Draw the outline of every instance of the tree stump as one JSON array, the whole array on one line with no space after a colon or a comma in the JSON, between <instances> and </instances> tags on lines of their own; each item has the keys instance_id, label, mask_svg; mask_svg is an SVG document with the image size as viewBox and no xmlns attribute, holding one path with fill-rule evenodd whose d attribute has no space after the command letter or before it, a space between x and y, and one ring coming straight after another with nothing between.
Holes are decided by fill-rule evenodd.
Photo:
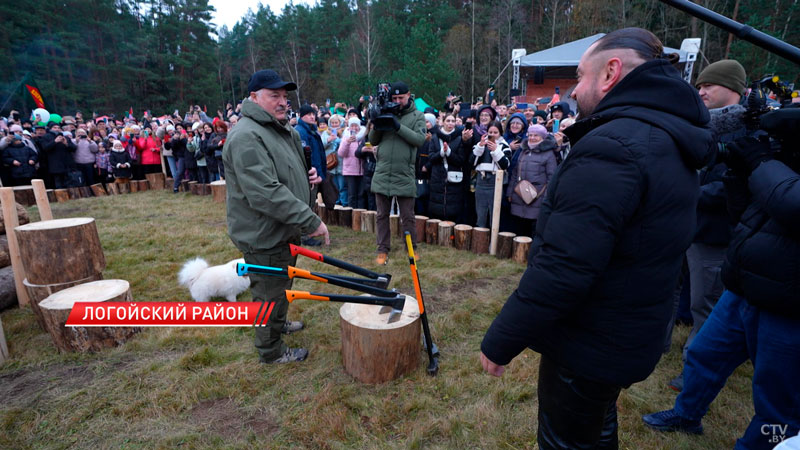
<instances>
[{"instance_id":1,"label":"tree stump","mask_svg":"<svg viewBox=\"0 0 800 450\"><path fill-rule=\"evenodd\" d=\"M425 243L433 245L436 244L438 240L438 224L442 221L438 219L430 219L426 221ZM422 237L418 235L417 240L418 242L422 242Z\"/></svg>"},{"instance_id":2,"label":"tree stump","mask_svg":"<svg viewBox=\"0 0 800 450\"><path fill-rule=\"evenodd\" d=\"M116 183L116 185L118 189L119 194L127 194L131 193L130 183Z\"/></svg>"},{"instance_id":3,"label":"tree stump","mask_svg":"<svg viewBox=\"0 0 800 450\"><path fill-rule=\"evenodd\" d=\"M165 189L172 190L174 187L174 178L168 177L165 180Z\"/></svg>"},{"instance_id":4,"label":"tree stump","mask_svg":"<svg viewBox=\"0 0 800 450\"><path fill-rule=\"evenodd\" d=\"M67 188L69 199L78 199L82 198L82 194L80 189L78 188Z\"/></svg>"},{"instance_id":5,"label":"tree stump","mask_svg":"<svg viewBox=\"0 0 800 450\"><path fill-rule=\"evenodd\" d=\"M91 185L90 187L95 197L107 196L107 193L105 189L102 184L98 183Z\"/></svg>"},{"instance_id":6,"label":"tree stump","mask_svg":"<svg viewBox=\"0 0 800 450\"><path fill-rule=\"evenodd\" d=\"M47 331L45 326L44 319L39 306L40 303L52 294L77 285L104 279L101 272L90 277L81 280L64 283L49 284L43 285L38 285L30 283L27 278L23 280L23 284L29 295L31 308L35 315L38 322L43 330Z\"/></svg>"},{"instance_id":7,"label":"tree stump","mask_svg":"<svg viewBox=\"0 0 800 450\"><path fill-rule=\"evenodd\" d=\"M346 303L340 309L340 316L342 351L342 361L346 372L363 383L381 383L393 380L413 371L419 366L421 353L420 348L421 337L419 321L419 311L417 302L413 297L407 296L400 320L387 324L388 314L379 314L380 306Z\"/></svg>"},{"instance_id":8,"label":"tree stump","mask_svg":"<svg viewBox=\"0 0 800 450\"><path fill-rule=\"evenodd\" d=\"M456 249L461 250L470 250L472 230L473 228L472 226L461 224L459 224L454 226L454 245Z\"/></svg>"},{"instance_id":9,"label":"tree stump","mask_svg":"<svg viewBox=\"0 0 800 450\"><path fill-rule=\"evenodd\" d=\"M26 208L17 202L15 205L17 213L19 225L28 224L30 221ZM0 213L0 234L4 234L6 232L4 220Z\"/></svg>"},{"instance_id":10,"label":"tree stump","mask_svg":"<svg viewBox=\"0 0 800 450\"><path fill-rule=\"evenodd\" d=\"M401 236L400 216L393 214L389 216L390 232L390 236Z\"/></svg>"},{"instance_id":11,"label":"tree stump","mask_svg":"<svg viewBox=\"0 0 800 450\"><path fill-rule=\"evenodd\" d=\"M415 215L415 227L417 239L420 243L425 241L426 225L427 220L429 220L429 217L421 215Z\"/></svg>"},{"instance_id":12,"label":"tree stump","mask_svg":"<svg viewBox=\"0 0 800 450\"><path fill-rule=\"evenodd\" d=\"M211 189L210 184L206 183L205 183L203 184L202 185L202 195L206 196L210 196L211 194Z\"/></svg>"},{"instance_id":13,"label":"tree stump","mask_svg":"<svg viewBox=\"0 0 800 450\"><path fill-rule=\"evenodd\" d=\"M146 178L149 184L149 188L152 190L163 190L165 187L165 177L164 173L159 172L157 173L152 173L146 174Z\"/></svg>"},{"instance_id":14,"label":"tree stump","mask_svg":"<svg viewBox=\"0 0 800 450\"><path fill-rule=\"evenodd\" d=\"M352 217L353 207L344 207L339 210L338 222L340 226L347 228L352 228Z\"/></svg>"},{"instance_id":15,"label":"tree stump","mask_svg":"<svg viewBox=\"0 0 800 450\"><path fill-rule=\"evenodd\" d=\"M223 180L219 180L211 183L210 186L212 198L213 202L222 203L226 203L226 182Z\"/></svg>"},{"instance_id":16,"label":"tree stump","mask_svg":"<svg viewBox=\"0 0 800 450\"><path fill-rule=\"evenodd\" d=\"M516 236L516 233L506 232L498 232L498 238L497 251L495 256L498 258L505 259L511 258L512 254L513 246L513 241Z\"/></svg>"},{"instance_id":17,"label":"tree stump","mask_svg":"<svg viewBox=\"0 0 800 450\"><path fill-rule=\"evenodd\" d=\"M355 231L362 231L362 216L366 209L357 208L352 210L352 220L351 229Z\"/></svg>"},{"instance_id":18,"label":"tree stump","mask_svg":"<svg viewBox=\"0 0 800 450\"><path fill-rule=\"evenodd\" d=\"M54 203L58 201L57 200L54 189L47 189L46 191L48 199L50 203Z\"/></svg>"},{"instance_id":19,"label":"tree stump","mask_svg":"<svg viewBox=\"0 0 800 450\"><path fill-rule=\"evenodd\" d=\"M40 285L70 282L87 278L103 271L106 265L94 218L70 218L38 222L20 226L15 229L26 276L31 283Z\"/></svg>"},{"instance_id":20,"label":"tree stump","mask_svg":"<svg viewBox=\"0 0 800 450\"><path fill-rule=\"evenodd\" d=\"M0 270L0 311L2 311L18 304L18 300L16 290L16 286L14 276L13 269L10 265L1 269Z\"/></svg>"},{"instance_id":21,"label":"tree stump","mask_svg":"<svg viewBox=\"0 0 800 450\"><path fill-rule=\"evenodd\" d=\"M472 229L471 244L471 252L478 254L489 254L490 236L490 229L481 227L475 227Z\"/></svg>"},{"instance_id":22,"label":"tree stump","mask_svg":"<svg viewBox=\"0 0 800 450\"><path fill-rule=\"evenodd\" d=\"M66 189L55 189L54 193L56 198L56 201L60 203L63 202L67 202L70 198L69 191Z\"/></svg>"},{"instance_id":23,"label":"tree stump","mask_svg":"<svg viewBox=\"0 0 800 450\"><path fill-rule=\"evenodd\" d=\"M189 192L194 195L201 195L202 189L202 185L200 184L196 181L190 181L189 184Z\"/></svg>"},{"instance_id":24,"label":"tree stump","mask_svg":"<svg viewBox=\"0 0 800 450\"><path fill-rule=\"evenodd\" d=\"M11 261L9 249L8 239L6 235L0 235L0 269L11 265Z\"/></svg>"},{"instance_id":25,"label":"tree stump","mask_svg":"<svg viewBox=\"0 0 800 450\"><path fill-rule=\"evenodd\" d=\"M130 192L130 193L134 193L138 192L138 180L130 180L129 184Z\"/></svg>"},{"instance_id":26,"label":"tree stump","mask_svg":"<svg viewBox=\"0 0 800 450\"><path fill-rule=\"evenodd\" d=\"M179 191L184 192L190 192L189 184L190 182L189 180L183 179L180 184Z\"/></svg>"},{"instance_id":27,"label":"tree stump","mask_svg":"<svg viewBox=\"0 0 800 450\"><path fill-rule=\"evenodd\" d=\"M375 235L376 229L376 221L377 211L365 211L362 215L362 231L370 233Z\"/></svg>"},{"instance_id":28,"label":"tree stump","mask_svg":"<svg viewBox=\"0 0 800 450\"><path fill-rule=\"evenodd\" d=\"M333 209L334 210L329 210L329 215L328 217L332 225L336 225L336 226L340 225L339 221L340 217L340 210L344 208L343 207L342 205L335 205Z\"/></svg>"},{"instance_id":29,"label":"tree stump","mask_svg":"<svg viewBox=\"0 0 800 450\"><path fill-rule=\"evenodd\" d=\"M119 189L117 184L115 183L108 183L106 186L107 192L111 195L119 195Z\"/></svg>"},{"instance_id":30,"label":"tree stump","mask_svg":"<svg viewBox=\"0 0 800 450\"><path fill-rule=\"evenodd\" d=\"M79 189L81 194L81 198L89 198L93 196L93 194L92 189L88 186L82 186L77 189Z\"/></svg>"},{"instance_id":31,"label":"tree stump","mask_svg":"<svg viewBox=\"0 0 800 450\"><path fill-rule=\"evenodd\" d=\"M531 247L532 239L526 236L518 236L513 239L512 259L516 262L524 264L527 264L528 253L529 253Z\"/></svg>"},{"instance_id":32,"label":"tree stump","mask_svg":"<svg viewBox=\"0 0 800 450\"><path fill-rule=\"evenodd\" d=\"M144 179L146 180L137 180L138 187L138 191L141 192L149 190L149 184L148 180Z\"/></svg>"},{"instance_id":33,"label":"tree stump","mask_svg":"<svg viewBox=\"0 0 800 450\"><path fill-rule=\"evenodd\" d=\"M14 196L16 202L21 204L24 206L31 206L36 205L35 197L32 184L25 186L19 186L13 187Z\"/></svg>"},{"instance_id":34,"label":"tree stump","mask_svg":"<svg viewBox=\"0 0 800 450\"><path fill-rule=\"evenodd\" d=\"M73 305L77 302L132 302L132 297L129 282L122 280L102 280L78 285L53 294L41 302L39 306L44 319L46 329L51 336L56 347L63 352L79 351L77 352L96 351L122 344L133 335L142 329L138 327L64 327Z\"/></svg>"},{"instance_id":35,"label":"tree stump","mask_svg":"<svg viewBox=\"0 0 800 450\"><path fill-rule=\"evenodd\" d=\"M437 238L438 245L445 247L454 247L454 242L453 236L455 223L450 221L443 221L438 224L438 240Z\"/></svg>"}]
</instances>

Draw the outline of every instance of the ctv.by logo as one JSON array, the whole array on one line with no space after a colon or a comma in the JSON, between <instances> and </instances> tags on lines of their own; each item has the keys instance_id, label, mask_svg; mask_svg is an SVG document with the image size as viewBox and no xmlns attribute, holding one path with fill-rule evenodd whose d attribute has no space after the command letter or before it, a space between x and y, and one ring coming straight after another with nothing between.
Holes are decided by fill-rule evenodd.
<instances>
[{"instance_id":1,"label":"ctv.by logo","mask_svg":"<svg viewBox=\"0 0 800 450\"><path fill-rule=\"evenodd\" d=\"M784 424L765 424L761 426L761 433L766 436L769 436L769 442L772 443L777 444L783 441L787 438L788 425ZM797 434L800 436L800 433Z\"/></svg>"}]
</instances>

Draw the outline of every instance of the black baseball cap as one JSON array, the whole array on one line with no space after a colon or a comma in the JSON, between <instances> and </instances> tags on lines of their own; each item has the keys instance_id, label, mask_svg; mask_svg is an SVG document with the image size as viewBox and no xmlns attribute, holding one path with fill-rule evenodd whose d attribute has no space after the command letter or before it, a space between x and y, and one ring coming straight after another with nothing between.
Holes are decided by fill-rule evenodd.
<instances>
[{"instance_id":1,"label":"black baseball cap","mask_svg":"<svg viewBox=\"0 0 800 450\"><path fill-rule=\"evenodd\" d=\"M391 95L400 95L405 94L409 92L409 88L407 84L401 81L398 81L391 84Z\"/></svg>"},{"instance_id":2,"label":"black baseball cap","mask_svg":"<svg viewBox=\"0 0 800 450\"><path fill-rule=\"evenodd\" d=\"M272 70L266 69L268 70L261 70L252 74L248 84L248 92L254 92L263 89L285 89L288 91L293 91L297 89L295 82L287 82L282 80L279 74Z\"/></svg>"}]
</instances>

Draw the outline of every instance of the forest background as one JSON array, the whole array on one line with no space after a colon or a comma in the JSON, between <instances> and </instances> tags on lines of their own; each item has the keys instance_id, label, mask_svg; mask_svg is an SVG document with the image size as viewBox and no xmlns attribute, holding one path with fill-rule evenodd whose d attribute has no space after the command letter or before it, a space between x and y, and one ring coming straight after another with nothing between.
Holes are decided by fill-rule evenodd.
<instances>
[{"instance_id":1,"label":"forest background","mask_svg":"<svg viewBox=\"0 0 800 450\"><path fill-rule=\"evenodd\" d=\"M138 116L145 108L159 115L194 104L206 105L211 112L246 97L246 84L253 71L272 67L299 85L292 102L356 101L360 95L373 94L377 82L405 79L417 96L438 107L450 90L469 100L481 95L507 64L513 48L524 48L530 53L598 33L634 25L651 30L668 46L677 48L686 37L702 37L702 47L694 75L709 63L726 57L740 60L751 79L774 73L790 83L798 80L797 66L656 0L320 0L313 5L289 4L277 15L264 5L246 15L230 29L212 24L213 7L205 0L21 0L0 3L0 59L5 63L0 75L1 100L12 99L1 113L14 109L33 110L33 102L23 89L26 83L39 87L49 110L65 114L76 111L120 114L132 107ZM698 0L701 5L793 44L800 42L799 0ZM507 102L512 73L509 67L497 81L499 100Z\"/></svg>"}]
</instances>

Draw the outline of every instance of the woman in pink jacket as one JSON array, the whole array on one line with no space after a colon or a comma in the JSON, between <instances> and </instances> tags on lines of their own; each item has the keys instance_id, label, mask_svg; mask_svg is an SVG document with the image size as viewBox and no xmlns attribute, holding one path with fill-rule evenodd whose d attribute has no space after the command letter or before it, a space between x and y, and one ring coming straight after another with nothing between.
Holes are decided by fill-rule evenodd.
<instances>
[{"instance_id":1,"label":"woman in pink jacket","mask_svg":"<svg viewBox=\"0 0 800 450\"><path fill-rule=\"evenodd\" d=\"M145 128L143 136L134 140L134 144L139 155L139 160L142 166L142 170L143 174L154 173L161 172L161 142L159 138L151 133L150 128Z\"/></svg>"},{"instance_id":2,"label":"woman in pink jacket","mask_svg":"<svg viewBox=\"0 0 800 450\"><path fill-rule=\"evenodd\" d=\"M353 117L348 120L348 127L343 133L338 150L338 155L342 161L342 174L344 175L347 188L348 198L348 205L354 208L366 208L367 203L366 194L362 188L363 173L362 160L355 155L356 151L364 139L365 131L357 117Z\"/></svg>"}]
</instances>

